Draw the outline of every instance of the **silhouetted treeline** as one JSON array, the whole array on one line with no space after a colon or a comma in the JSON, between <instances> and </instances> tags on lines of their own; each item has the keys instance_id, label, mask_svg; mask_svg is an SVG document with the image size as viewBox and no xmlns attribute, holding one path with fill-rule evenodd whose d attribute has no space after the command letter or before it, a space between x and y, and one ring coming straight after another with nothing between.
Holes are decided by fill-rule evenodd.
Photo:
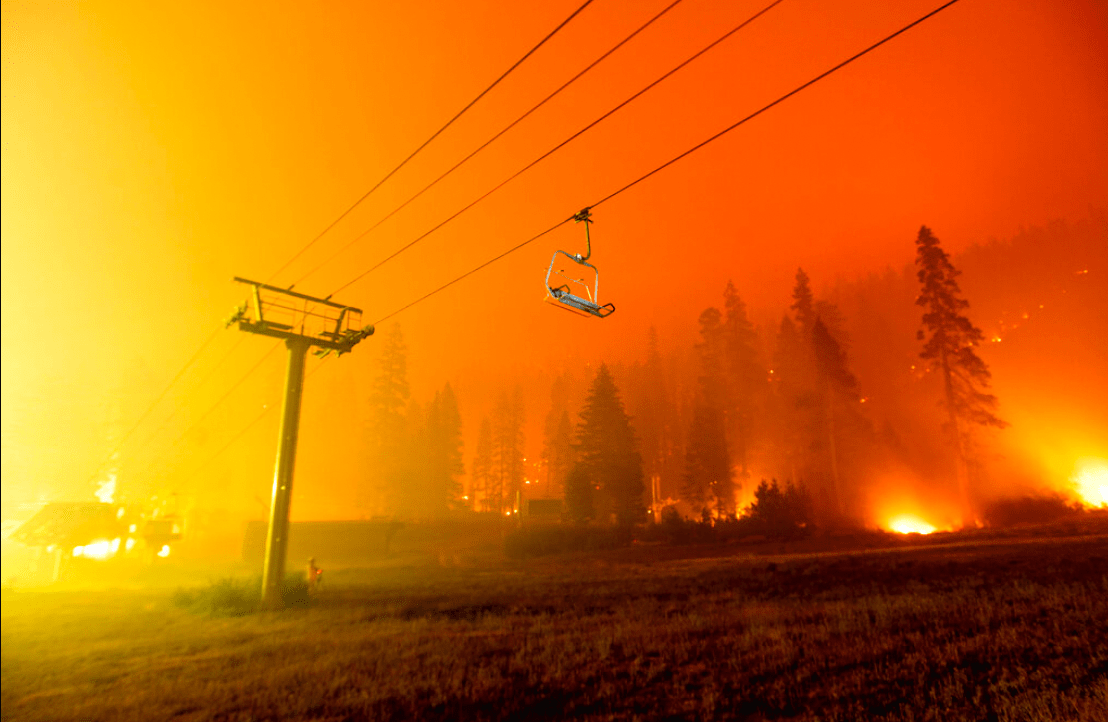
<instances>
[{"instance_id":1,"label":"silhouetted treeline","mask_svg":"<svg viewBox=\"0 0 1108 722\"><path fill-rule=\"evenodd\" d=\"M462 504L463 496L460 478L464 475L462 421L454 391L449 383L443 386L428 403L422 404L411 398L407 375L407 351L399 325L393 327L385 337L378 372L373 381L369 395L369 419L366 430L365 453L369 463L369 477L359 486L358 511L361 515L382 514L422 518L441 516Z\"/></svg>"},{"instance_id":2,"label":"silhouetted treeline","mask_svg":"<svg viewBox=\"0 0 1108 722\"><path fill-rule=\"evenodd\" d=\"M640 362L564 368L544 386L507 378L480 410L460 408L449 384L424 406L409 398L403 342L397 330L387 336L369 398L366 452L375 462L362 502L373 513L431 516L457 508L503 515L524 514L530 498L564 498L568 520L632 523L664 514L714 524L745 515L744 531L849 527L872 523L896 499L953 525L986 519L997 498L1035 492L1034 475L1000 459L997 430L1004 425L1005 395L993 392L991 362L1001 350L1028 351L1015 362L1052 357L1050 346L1068 342L1067 331L1108 338L1102 309L1108 306L1104 284L1088 283L1085 259L1105 260L1108 222L1097 218L1074 225L1057 224L951 256L928 227L899 241L916 249L916 263L849 281L814 278L798 268L792 287L781 288L778 312L750 314L740 289L730 282L720 289L719 301L688 320L698 331L692 346L662 349L652 328ZM471 443L466 488L462 487L462 417L467 418ZM1088 364L1087 352L1078 350L1079 364ZM1041 381L1029 373L1028 386Z\"/></svg>"}]
</instances>

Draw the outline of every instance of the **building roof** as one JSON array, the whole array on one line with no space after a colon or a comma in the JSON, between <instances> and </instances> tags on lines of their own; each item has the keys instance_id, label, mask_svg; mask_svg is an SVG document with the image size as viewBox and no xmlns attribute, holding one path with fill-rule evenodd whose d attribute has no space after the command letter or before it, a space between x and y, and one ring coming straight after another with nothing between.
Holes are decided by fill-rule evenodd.
<instances>
[{"instance_id":1,"label":"building roof","mask_svg":"<svg viewBox=\"0 0 1108 722\"><path fill-rule=\"evenodd\" d=\"M115 507L111 505L97 502L51 502L24 523L12 534L11 538L28 546L47 546L57 544L66 545L72 543L81 544L100 537L114 535Z\"/></svg>"}]
</instances>

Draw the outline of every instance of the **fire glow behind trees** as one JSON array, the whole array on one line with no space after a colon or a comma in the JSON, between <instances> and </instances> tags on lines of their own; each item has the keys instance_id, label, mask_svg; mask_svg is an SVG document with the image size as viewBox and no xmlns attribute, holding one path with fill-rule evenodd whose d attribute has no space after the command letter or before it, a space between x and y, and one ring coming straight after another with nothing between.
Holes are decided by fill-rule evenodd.
<instances>
[{"instance_id":1,"label":"fire glow behind trees","mask_svg":"<svg viewBox=\"0 0 1108 722\"><path fill-rule=\"evenodd\" d=\"M568 718L1103 719L1108 713L1103 554L1108 512L1108 6L1101 0L639 0L294 3L5 2L3 6L2 295L3 717L16 719L216 717L365 719ZM285 301L263 320L257 283L252 328L297 336L320 305L348 311L315 340L363 338L352 354L296 358L285 377L279 343L224 329L244 301L232 277L256 278ZM612 303L606 318L565 312L543 280L563 270L585 310ZM250 575L267 568L264 598Z\"/></svg>"},{"instance_id":2,"label":"fire glow behind trees","mask_svg":"<svg viewBox=\"0 0 1108 722\"><path fill-rule=\"evenodd\" d=\"M912 335L920 320L903 273L920 223L936 228L957 266L1009 429L998 435L980 484L989 493L1075 490L1079 459L1108 459L1105 366L1105 256L1103 204L1108 195L1107 11L1093 1L1012 7L997 0L966 0L615 199L594 214L593 259L619 312L602 322L557 312L539 302L542 273L554 248L580 249L580 228L567 226L402 314L407 367L385 399L375 381L393 352L388 325L350 357L309 365L293 513L296 519L338 519L373 513L394 462L381 445L450 383L462 423L463 496L472 495L482 418L493 420L500 394L523 390L522 453L512 478L548 482L540 463L552 380L566 378L565 411L574 422L598 366L606 362L634 417L662 498L678 498L695 411L697 318L709 306L732 314L723 290L732 279L753 329L754 361L732 348L724 367L746 367L744 384L756 389L756 368L765 369L763 390L720 400L738 510L749 504L762 476L830 486L833 437L848 515L874 525L925 497L939 529L951 521L938 458L934 395ZM271 477L275 414L254 418L278 405L281 365L263 349L219 334L123 444L128 430L240 299L228 278L271 274L580 4L415 3L384 6L297 7L275 15L257 6L5 5L3 44L3 497L5 506L49 498L87 499L112 474L121 499L171 495L231 527L260 513ZM339 295L375 320L570 215L933 8L928 2L817 4L788 0L453 223ZM305 281L302 291L326 296L756 11L754 4L683 3L453 175ZM595 2L276 279L285 286L333 254L665 6ZM818 315L859 383L853 408L837 396L831 437L811 379L797 379ZM797 266L809 273L813 318L782 323ZM1022 256L987 250L991 237L1015 243ZM1052 254L1035 255L1028 240L1038 232ZM647 368L649 328L657 329L657 355Z\"/></svg>"}]
</instances>

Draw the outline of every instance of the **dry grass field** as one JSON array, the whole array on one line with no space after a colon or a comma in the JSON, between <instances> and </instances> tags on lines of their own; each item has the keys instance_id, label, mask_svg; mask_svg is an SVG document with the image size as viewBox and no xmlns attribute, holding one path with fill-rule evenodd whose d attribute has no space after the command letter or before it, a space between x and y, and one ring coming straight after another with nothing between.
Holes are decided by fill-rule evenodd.
<instances>
[{"instance_id":1,"label":"dry grass field","mask_svg":"<svg viewBox=\"0 0 1108 722\"><path fill-rule=\"evenodd\" d=\"M1108 720L1108 536L1086 533L1012 537L818 551L814 548L638 546L611 552L545 557L529 561L490 559L445 567L431 563L333 572L310 608L234 617L204 615L174 605L172 590L6 591L3 599L2 715L5 720L226 720L495 719Z\"/></svg>"}]
</instances>

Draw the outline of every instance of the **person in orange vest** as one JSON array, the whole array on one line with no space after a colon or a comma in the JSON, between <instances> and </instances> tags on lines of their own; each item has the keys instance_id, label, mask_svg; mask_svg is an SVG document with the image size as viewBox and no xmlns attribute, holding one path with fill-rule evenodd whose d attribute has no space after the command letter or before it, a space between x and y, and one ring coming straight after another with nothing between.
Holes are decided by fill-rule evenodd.
<instances>
[{"instance_id":1,"label":"person in orange vest","mask_svg":"<svg viewBox=\"0 0 1108 722\"><path fill-rule=\"evenodd\" d=\"M321 581L323 570L317 566L314 557L308 559L307 572L307 582L309 594L314 593Z\"/></svg>"}]
</instances>

